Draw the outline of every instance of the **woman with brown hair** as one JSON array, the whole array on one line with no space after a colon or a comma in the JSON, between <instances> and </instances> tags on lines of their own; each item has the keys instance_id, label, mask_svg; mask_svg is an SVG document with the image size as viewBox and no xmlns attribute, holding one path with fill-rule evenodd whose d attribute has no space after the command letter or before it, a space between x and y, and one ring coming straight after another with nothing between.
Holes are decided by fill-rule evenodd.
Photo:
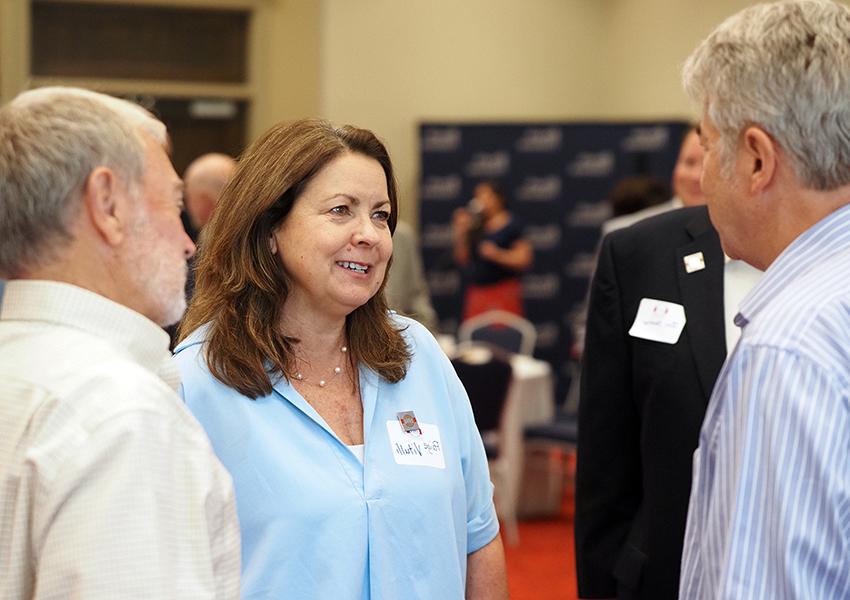
<instances>
[{"instance_id":1,"label":"woman with brown hair","mask_svg":"<svg viewBox=\"0 0 850 600\"><path fill-rule=\"evenodd\" d=\"M217 455L233 476L243 543L243 598L505 598L504 561L483 447L463 387L433 337L417 322L388 312L383 292L397 216L397 193L391 162L384 146L371 132L314 119L274 127L247 150L221 197L199 253L196 290L176 351L186 403L207 431Z\"/></svg>"}]
</instances>

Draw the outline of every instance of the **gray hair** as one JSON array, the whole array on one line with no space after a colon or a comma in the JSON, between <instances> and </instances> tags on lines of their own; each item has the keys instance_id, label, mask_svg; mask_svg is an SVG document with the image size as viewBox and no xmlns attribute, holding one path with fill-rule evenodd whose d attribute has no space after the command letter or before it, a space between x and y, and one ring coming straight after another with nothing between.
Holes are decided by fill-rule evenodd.
<instances>
[{"instance_id":1,"label":"gray hair","mask_svg":"<svg viewBox=\"0 0 850 600\"><path fill-rule=\"evenodd\" d=\"M801 183L811 189L830 190L850 183L850 8L827 0L792 0L752 6L726 20L700 44L687 60L683 69L683 83L688 96L703 108L719 132L721 161L728 163L739 135L747 125L757 124L774 138L787 155Z\"/></svg>"},{"instance_id":2,"label":"gray hair","mask_svg":"<svg viewBox=\"0 0 850 600\"><path fill-rule=\"evenodd\" d=\"M78 212L82 189L90 173L99 166L107 166L125 178L128 192L135 194L144 172L145 148L143 134L164 145L167 141L165 126L144 109L130 102L79 88L49 87L23 92L0 110L0 277L16 277L27 269L49 262L72 238L71 226Z\"/></svg>"}]
</instances>

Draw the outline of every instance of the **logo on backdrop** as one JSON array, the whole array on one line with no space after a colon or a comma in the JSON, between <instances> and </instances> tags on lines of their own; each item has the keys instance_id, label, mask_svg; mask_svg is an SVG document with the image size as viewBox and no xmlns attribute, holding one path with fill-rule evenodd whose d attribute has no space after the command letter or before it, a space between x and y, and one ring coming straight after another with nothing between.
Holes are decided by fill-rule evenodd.
<instances>
[{"instance_id":1,"label":"logo on backdrop","mask_svg":"<svg viewBox=\"0 0 850 600\"><path fill-rule=\"evenodd\" d=\"M430 223L425 225L421 237L421 243L424 248L435 248L442 249L451 247L453 242L453 235L451 223Z\"/></svg>"},{"instance_id":2,"label":"logo on backdrop","mask_svg":"<svg viewBox=\"0 0 850 600\"><path fill-rule=\"evenodd\" d=\"M516 199L520 201L551 202L556 200L560 195L562 187L562 178L557 175L547 175L545 176L539 176L525 177L520 185L515 192Z\"/></svg>"},{"instance_id":3,"label":"logo on backdrop","mask_svg":"<svg viewBox=\"0 0 850 600\"><path fill-rule=\"evenodd\" d=\"M670 132L668 128L664 126L653 126L651 127L636 127L630 130L626 137L621 141L621 147L624 151L629 153L640 152L657 152L662 150L668 145Z\"/></svg>"},{"instance_id":4,"label":"logo on backdrop","mask_svg":"<svg viewBox=\"0 0 850 600\"><path fill-rule=\"evenodd\" d=\"M465 284L463 272L452 263L451 211L469 201L472 186L482 179L501 179L524 223L525 236L535 249L535 268L522 279L529 312L538 327L541 353L560 366L572 342L568 317L580 309L594 262L594 249L600 225L612 215L605 197L616 179L646 168L651 175L665 179L674 163L679 132L685 127L684 123L656 121L604 124L537 122L491 124L428 121L417 129L420 146L421 172L418 189L421 198L420 239L426 271L442 331L455 331L462 308L460 296ZM558 380L559 388L566 388L570 371Z\"/></svg>"},{"instance_id":5,"label":"logo on backdrop","mask_svg":"<svg viewBox=\"0 0 850 600\"><path fill-rule=\"evenodd\" d=\"M536 348L550 348L554 347L558 344L560 335L560 328L558 322L549 321L544 322L534 323L537 331Z\"/></svg>"},{"instance_id":6,"label":"logo on backdrop","mask_svg":"<svg viewBox=\"0 0 850 600\"><path fill-rule=\"evenodd\" d=\"M522 283L523 297L527 299L542 300L548 300L556 297L560 292L560 277L556 274L549 273L545 274L528 274L522 277Z\"/></svg>"},{"instance_id":7,"label":"logo on backdrop","mask_svg":"<svg viewBox=\"0 0 850 600\"><path fill-rule=\"evenodd\" d=\"M589 278L593 273L595 269L597 260L595 252L576 252L573 256L569 263L564 266L564 274L571 277L580 278Z\"/></svg>"},{"instance_id":8,"label":"logo on backdrop","mask_svg":"<svg viewBox=\"0 0 850 600\"><path fill-rule=\"evenodd\" d=\"M425 152L445 153L458 151L461 147L462 137L461 129L456 127L448 127L446 128L428 128L423 131L422 148Z\"/></svg>"},{"instance_id":9,"label":"logo on backdrop","mask_svg":"<svg viewBox=\"0 0 850 600\"><path fill-rule=\"evenodd\" d=\"M429 273L427 277L429 290L432 296L454 296L460 288L460 274L456 271L450 272L438 271Z\"/></svg>"},{"instance_id":10,"label":"logo on backdrop","mask_svg":"<svg viewBox=\"0 0 850 600\"><path fill-rule=\"evenodd\" d=\"M473 155L472 159L466 164L465 171L468 176L480 178L497 177L502 177L507 173L510 167L510 157L508 151L497 151L493 152L479 152Z\"/></svg>"},{"instance_id":11,"label":"logo on backdrop","mask_svg":"<svg viewBox=\"0 0 850 600\"><path fill-rule=\"evenodd\" d=\"M462 176L455 174L450 175L430 175L425 177L422 184L422 199L433 200L455 200L460 197L462 189Z\"/></svg>"},{"instance_id":12,"label":"logo on backdrop","mask_svg":"<svg viewBox=\"0 0 850 600\"><path fill-rule=\"evenodd\" d=\"M562 141L562 132L560 128L556 127L531 127L524 130L518 139L515 144L517 151L524 153L546 153L558 151L561 147Z\"/></svg>"},{"instance_id":13,"label":"logo on backdrop","mask_svg":"<svg viewBox=\"0 0 850 600\"><path fill-rule=\"evenodd\" d=\"M560 245L562 232L562 228L557 224L550 224L539 226L526 226L524 229L524 236L536 250L551 250L556 248Z\"/></svg>"},{"instance_id":14,"label":"logo on backdrop","mask_svg":"<svg viewBox=\"0 0 850 600\"><path fill-rule=\"evenodd\" d=\"M567 165L567 171L572 177L581 178L602 178L611 176L615 166L615 153L609 150L595 152L580 152L573 161Z\"/></svg>"},{"instance_id":15,"label":"logo on backdrop","mask_svg":"<svg viewBox=\"0 0 850 600\"><path fill-rule=\"evenodd\" d=\"M580 202L576 203L572 211L567 213L564 220L565 224L576 227L599 227L603 222L611 217L611 209L607 202L603 201L597 202Z\"/></svg>"}]
</instances>

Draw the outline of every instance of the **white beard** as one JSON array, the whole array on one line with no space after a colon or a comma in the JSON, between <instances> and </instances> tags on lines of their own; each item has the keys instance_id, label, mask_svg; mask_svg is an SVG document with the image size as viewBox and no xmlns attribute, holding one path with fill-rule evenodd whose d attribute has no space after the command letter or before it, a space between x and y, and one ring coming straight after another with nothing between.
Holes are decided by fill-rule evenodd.
<instances>
[{"instance_id":1,"label":"white beard","mask_svg":"<svg viewBox=\"0 0 850 600\"><path fill-rule=\"evenodd\" d=\"M175 324L181 319L186 309L185 287L188 270L186 261L182 254L171 256L174 247L157 235L150 227L144 216L133 230L133 238L130 242L132 253L128 260L132 270L130 276L134 289L144 297L140 303L148 307L145 315L163 327Z\"/></svg>"}]
</instances>

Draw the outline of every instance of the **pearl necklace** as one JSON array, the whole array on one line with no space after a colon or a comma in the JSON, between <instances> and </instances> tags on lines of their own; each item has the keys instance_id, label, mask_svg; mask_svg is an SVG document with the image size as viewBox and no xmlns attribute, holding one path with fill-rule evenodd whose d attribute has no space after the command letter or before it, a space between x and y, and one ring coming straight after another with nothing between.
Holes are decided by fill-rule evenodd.
<instances>
[{"instance_id":1,"label":"pearl necklace","mask_svg":"<svg viewBox=\"0 0 850 600\"><path fill-rule=\"evenodd\" d=\"M300 371L296 371L294 378L299 381L307 381L307 379ZM336 366L333 370L331 377L335 376L342 372L342 366ZM318 383L319 387L325 387L329 381L325 379L320 379ZM347 345L340 348L341 353L345 356L348 351Z\"/></svg>"}]
</instances>

